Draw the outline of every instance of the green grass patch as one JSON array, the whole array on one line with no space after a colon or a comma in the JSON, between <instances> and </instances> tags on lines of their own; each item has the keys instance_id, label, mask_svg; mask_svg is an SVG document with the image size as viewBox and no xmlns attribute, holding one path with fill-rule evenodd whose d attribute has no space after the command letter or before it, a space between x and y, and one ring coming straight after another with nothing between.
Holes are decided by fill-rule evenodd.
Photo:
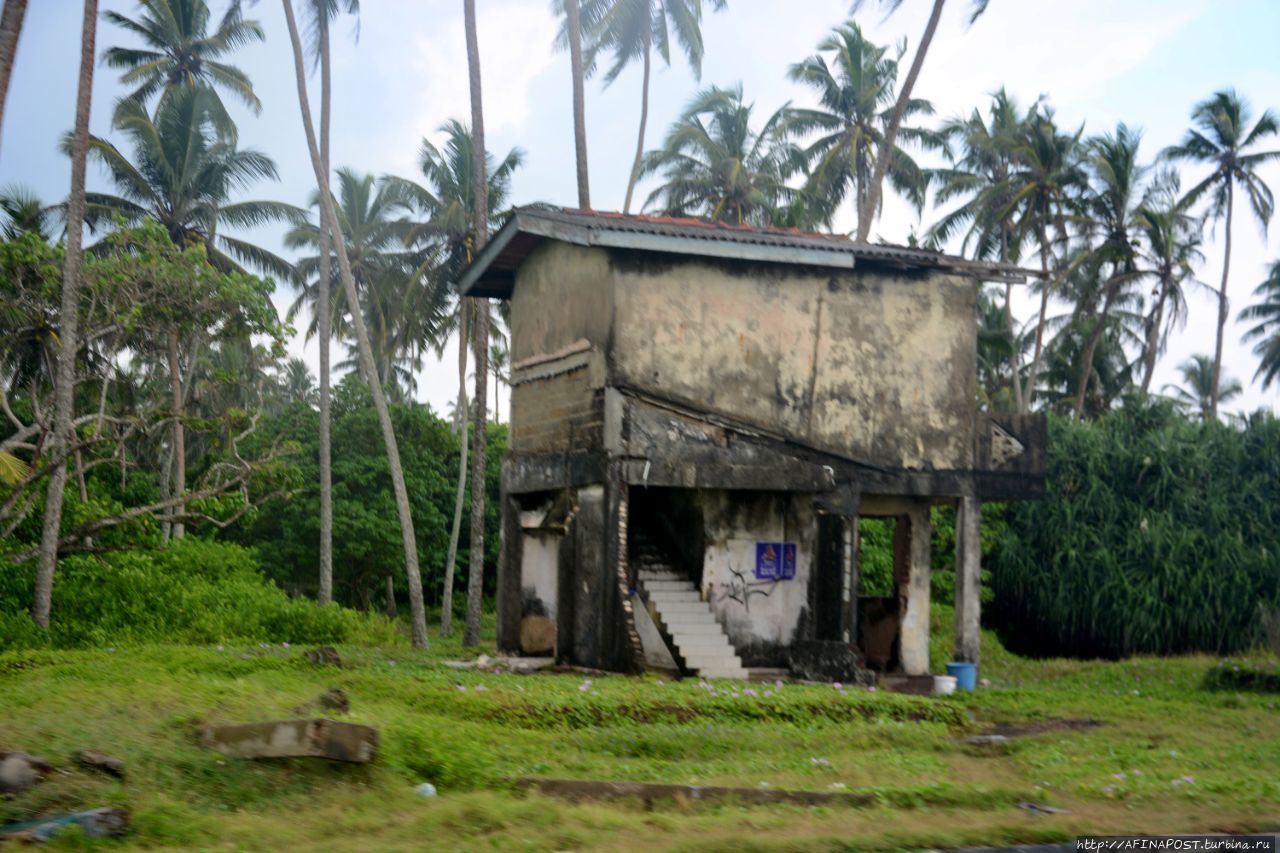
<instances>
[{"instance_id":1,"label":"green grass patch","mask_svg":"<svg viewBox=\"0 0 1280 853\"><path fill-rule=\"evenodd\" d=\"M416 652L399 639L392 645L339 644L343 668L312 666L298 644L282 642L19 650L0 654L0 750L21 749L43 756L65 771L0 805L0 822L109 803L130 808L135 823L128 846L267 849L523 848L806 849L935 847L1062 840L1081 832L1164 831L1273 827L1280 823L1280 715L1266 694L1204 689L1205 677L1219 662L1206 657L1140 658L1121 662L1031 661L1008 654L986 634L981 675L993 685L975 694L936 699L824 686L714 683L714 694L696 680L558 675L499 675L445 666L466 655L455 638ZM378 760L366 767L307 760L237 761L199 747L202 724L288 718L329 687L342 687L352 699L350 721L377 726L382 737ZM649 812L639 802L574 805L513 791L510 780L527 776L870 793L870 808L674 803ZM963 739L996 723L1095 718L1100 727L1017 738L1001 751L975 750ZM100 748L127 761L127 780L110 780L76 768L69 757L80 748ZM1038 818L1017 807L1027 800L1071 809L1071 815ZM412 789L424 780L438 785L441 796L423 800ZM939 607L934 632L945 639L951 613ZM938 639L934 656L945 660L946 643Z\"/></svg>"}]
</instances>

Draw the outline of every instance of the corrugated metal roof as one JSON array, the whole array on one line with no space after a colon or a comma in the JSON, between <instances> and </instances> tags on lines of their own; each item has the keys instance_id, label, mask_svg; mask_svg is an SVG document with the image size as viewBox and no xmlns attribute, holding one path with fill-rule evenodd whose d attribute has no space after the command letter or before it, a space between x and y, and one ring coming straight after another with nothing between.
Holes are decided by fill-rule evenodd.
<instances>
[{"instance_id":1,"label":"corrugated metal roof","mask_svg":"<svg viewBox=\"0 0 1280 853\"><path fill-rule=\"evenodd\" d=\"M547 239L580 245L807 266L852 269L855 265L943 271L993 281L1023 281L1032 273L1012 267L971 261L923 249L856 242L844 236L778 228L760 228L686 218L635 215L568 209L519 208L464 272L459 284L466 295L509 298L516 269L536 246Z\"/></svg>"}]
</instances>

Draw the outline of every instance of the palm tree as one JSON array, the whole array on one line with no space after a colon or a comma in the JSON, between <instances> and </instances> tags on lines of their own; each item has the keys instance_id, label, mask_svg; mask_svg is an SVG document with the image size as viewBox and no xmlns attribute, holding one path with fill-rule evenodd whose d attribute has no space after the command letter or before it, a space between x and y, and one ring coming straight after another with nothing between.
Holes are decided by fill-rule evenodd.
<instances>
[{"instance_id":1,"label":"palm tree","mask_svg":"<svg viewBox=\"0 0 1280 853\"><path fill-rule=\"evenodd\" d=\"M319 337L319 425L318 429L320 528L318 602L323 605L332 601L332 542L333 520L331 444L331 342L330 313L323 311L318 314L317 333ZM311 0L308 8L311 14L313 59L319 62L321 75L320 150L323 172L326 177L332 174L330 155L331 108L331 57L329 33L330 25L344 7L349 14L359 14L359 0ZM328 232L321 228L318 250L317 304L327 306L331 300L331 262Z\"/></svg>"},{"instance_id":2,"label":"palm tree","mask_svg":"<svg viewBox=\"0 0 1280 853\"><path fill-rule=\"evenodd\" d=\"M490 314L488 300L482 297L474 299L471 317L476 364L473 409L474 450L472 454L471 487L471 521L466 622L463 641L465 647L479 644L484 557L484 531L486 471L488 357ZM471 173L472 191L472 240L475 253L479 253L487 242L490 211L480 61L474 0L464 0L464 23L468 62L470 103L473 140ZM580 207L589 208L582 80L582 68L577 0L566 0L569 24L569 37L574 77L575 127Z\"/></svg>"},{"instance_id":3,"label":"palm tree","mask_svg":"<svg viewBox=\"0 0 1280 853\"><path fill-rule=\"evenodd\" d=\"M704 49L700 27L705 0L586 0L580 10L589 42L584 63L589 76L593 72L600 52L612 53L614 63L603 79L605 87L610 86L627 66L638 60L643 66L640 117L636 151L626 190L623 212L629 213L642 162L648 116L651 67L654 48L667 66L671 66L671 43L673 35L686 57L697 79L701 80L701 65ZM726 9L727 0L709 0L714 12Z\"/></svg>"},{"instance_id":4,"label":"palm tree","mask_svg":"<svg viewBox=\"0 0 1280 853\"><path fill-rule=\"evenodd\" d=\"M47 490L32 611L33 622L46 629L49 625L52 589L57 561L66 476L66 459L73 434L72 428L79 311L83 223L86 217L86 172L96 30L97 0L85 0L81 36L81 55L74 127L71 146L71 184L67 218L67 234L63 267L57 371L54 393L54 425L50 452L54 461Z\"/></svg>"},{"instance_id":5,"label":"palm tree","mask_svg":"<svg viewBox=\"0 0 1280 853\"><path fill-rule=\"evenodd\" d=\"M428 645L421 581L413 520L397 443L386 399L375 368L367 330L360 311L352 311L352 317L362 374L369 387L386 449L405 552L405 564L410 598L412 641L415 647L424 648ZM345 297L349 305L357 305L359 301L343 234L337 224L332 197L327 190L328 182L317 141L307 93L304 54L291 0L282 0L292 48L299 105L316 183L321 212L321 228L327 229L332 236Z\"/></svg>"},{"instance_id":6,"label":"palm tree","mask_svg":"<svg viewBox=\"0 0 1280 853\"><path fill-rule=\"evenodd\" d=\"M882 184L890 168L890 162L894 155L897 135L902 121L908 114L913 90L940 19L945 0L933 0L933 6L918 48L899 95L884 135L884 143L879 152L865 203L860 211L857 238L859 242L865 242L869 234L872 219L879 208ZM989 0L971 0L970 25L985 12ZM902 0L879 0L884 5L888 5L890 15L901 5ZM863 4L864 0L855 0L853 7L855 11Z\"/></svg>"},{"instance_id":7,"label":"palm tree","mask_svg":"<svg viewBox=\"0 0 1280 853\"><path fill-rule=\"evenodd\" d=\"M1155 181L1155 190L1137 211L1137 221L1141 230L1140 253L1144 269L1144 275L1154 280L1151 309L1144 319L1143 370L1140 393L1144 396L1148 395L1157 359L1165 347L1170 331L1184 321L1188 313L1184 285L1195 281L1194 270L1203 261L1201 223L1188 215L1178 201L1179 188L1177 174L1169 171Z\"/></svg>"},{"instance_id":8,"label":"palm tree","mask_svg":"<svg viewBox=\"0 0 1280 853\"><path fill-rule=\"evenodd\" d=\"M332 196L339 228L343 234L365 324L370 331L378 377L386 387L412 378L398 369L399 363L412 349L403 332L410 319L397 303L409 298L410 285L418 255L404 247L411 226L400 217L403 200L396 186L378 184L374 176L343 167L337 170L337 184ZM312 310L306 333L308 338L318 334L320 321L326 313L338 338L353 339L352 307L342 292L332 294L327 308L319 299L319 273L323 260L318 248L326 236L317 219L298 224L285 235L285 247L310 253L299 258L295 267L303 283L287 314L292 321L306 306ZM309 203L313 209L320 209L319 193L313 193Z\"/></svg>"},{"instance_id":9,"label":"palm tree","mask_svg":"<svg viewBox=\"0 0 1280 853\"><path fill-rule=\"evenodd\" d=\"M1165 390L1178 406L1186 412L1199 412L1205 422L1216 419L1215 405L1228 401L1240 395L1243 389L1239 380L1216 375L1213 357L1197 353L1179 367L1183 382L1182 386L1165 385ZM1220 386L1215 389L1214 382L1220 380Z\"/></svg>"},{"instance_id":10,"label":"palm tree","mask_svg":"<svg viewBox=\"0 0 1280 853\"><path fill-rule=\"evenodd\" d=\"M1245 335L1245 340L1257 341L1253 351L1261 360L1254 378L1261 379L1264 391L1280 374L1280 260L1270 266L1267 277L1253 290L1257 301L1240 312L1240 318L1257 322Z\"/></svg>"},{"instance_id":11,"label":"palm tree","mask_svg":"<svg viewBox=\"0 0 1280 853\"><path fill-rule=\"evenodd\" d=\"M159 91L162 102L176 91L200 86L221 89L238 97L256 114L261 113L261 104L248 77L239 68L216 60L244 45L265 39L264 31L257 21L243 19L240 0L232 0L214 32L208 33L211 15L207 0L139 0L143 13L135 19L112 11L105 12L105 19L143 40L144 48L111 47L104 52L103 62L110 67L125 71L120 80L124 85L138 87L121 104L131 101L144 104ZM234 126L216 92L209 106L222 133L234 135Z\"/></svg>"},{"instance_id":12,"label":"palm tree","mask_svg":"<svg viewBox=\"0 0 1280 853\"><path fill-rule=\"evenodd\" d=\"M470 304L455 291L458 277L473 255L474 185L472 178L474 144L470 130L459 120L449 120L440 129L446 136L441 148L424 139L419 153L423 184L389 175L384 181L392 185L419 218L408 237L413 245L436 246L441 254L429 271L436 305L452 299L454 307L447 319L434 330L424 329L439 355L448 337L456 332L458 343L458 392L456 412L467 412L466 385ZM470 435L463 415L460 430L461 449L456 500L445 571L441 621L441 636L452 634L452 590L464 499ZM514 148L498 163L486 152L490 212L506 207L513 173L523 162L523 152ZM498 218L490 214L490 225Z\"/></svg>"},{"instance_id":13,"label":"palm tree","mask_svg":"<svg viewBox=\"0 0 1280 853\"><path fill-rule=\"evenodd\" d=\"M16 185L0 190L0 213L3 217L3 223L0 227L0 234L6 240L14 240L25 234L33 234L46 242L51 242L55 239L56 231L53 223L58 207L46 205L30 188L20 185Z\"/></svg>"},{"instance_id":14,"label":"palm tree","mask_svg":"<svg viewBox=\"0 0 1280 853\"><path fill-rule=\"evenodd\" d=\"M787 140L788 106L776 111L758 132L751 128L752 105L744 103L740 84L728 89L713 86L696 94L679 118L669 130L661 148L645 154L641 177L661 172L665 182L649 196L645 207L657 206L665 215L696 216L739 224L774 225L784 207L802 196L787 184L787 179L803 168L803 153Z\"/></svg>"},{"instance_id":15,"label":"palm tree","mask_svg":"<svg viewBox=\"0 0 1280 853\"><path fill-rule=\"evenodd\" d=\"M1078 420L1083 414L1087 386L1092 376L1094 356L1116 302L1132 294L1127 291L1139 279L1137 242L1141 224L1136 213L1147 168L1139 164L1137 156L1142 134L1120 123L1114 133L1106 133L1089 141L1089 163L1092 185L1084 201L1084 219L1101 240L1092 250L1088 264L1101 275L1102 267L1109 267L1109 272L1102 285L1101 304L1095 312L1090 305L1077 319L1090 329L1085 340L1073 413Z\"/></svg>"},{"instance_id":16,"label":"palm tree","mask_svg":"<svg viewBox=\"0 0 1280 853\"><path fill-rule=\"evenodd\" d=\"M318 405L318 390L315 383L315 379L305 361L299 358L290 358L277 373L276 380L277 392L287 403L298 403L309 407Z\"/></svg>"},{"instance_id":17,"label":"palm tree","mask_svg":"<svg viewBox=\"0 0 1280 853\"><path fill-rule=\"evenodd\" d=\"M299 221L305 213L292 205L269 201L230 201L232 194L261 179L278 179L274 161L258 151L237 148L234 142L217 136L211 91L206 88L179 89L163 102L154 120L137 101L125 100L117 111L116 126L132 142L132 161L109 141L92 136L89 152L106 167L118 194L89 193L87 213L90 224L109 222L116 216L133 225L150 216L164 226L177 246L203 242L212 264L223 269L240 269L242 263L287 281L296 275L291 263L255 244L220 233L223 226L252 227L268 223Z\"/></svg>"},{"instance_id":18,"label":"palm tree","mask_svg":"<svg viewBox=\"0 0 1280 853\"><path fill-rule=\"evenodd\" d=\"M1280 151L1259 152L1255 148L1269 137L1280 135L1280 123L1270 111L1266 111L1249 127L1251 115L1248 105L1234 90L1223 90L1197 105L1191 114L1195 127L1188 131L1180 143L1165 150L1162 155L1169 160L1187 160L1212 166L1211 174L1187 192L1183 203L1190 206L1207 197L1209 201L1209 217L1215 222L1225 218L1225 234L1222 281L1218 294L1219 310L1209 411L1216 418L1222 367L1222 351L1229 306L1227 291L1232 247L1234 195L1237 187L1247 194L1251 211L1265 233L1274 209L1272 192L1258 174L1259 167L1280 157Z\"/></svg>"},{"instance_id":19,"label":"palm tree","mask_svg":"<svg viewBox=\"0 0 1280 853\"><path fill-rule=\"evenodd\" d=\"M16 55L16 51L27 7L27 0L4 0L4 7L0 17L0 128L2 125L9 84Z\"/></svg>"},{"instance_id":20,"label":"palm tree","mask_svg":"<svg viewBox=\"0 0 1280 853\"><path fill-rule=\"evenodd\" d=\"M951 167L931 171L931 177L939 183L934 200L939 206L957 199L967 199L929 228L926 243L940 248L963 230L961 249L979 260L996 260L1004 265L1020 257L1024 236L1017 233L1005 213L1013 201L1009 194L1013 147L1024 131L1022 125L1024 118L1013 100L1002 87L993 95L986 119L976 108L968 119L954 119L943 124L940 135ZM1025 395L1021 381L1021 353L1010 348L1010 378L1015 412L1026 412ZM1003 314L1009 338L1016 339L1018 334L1012 309L1012 283L1006 283Z\"/></svg>"},{"instance_id":21,"label":"palm tree","mask_svg":"<svg viewBox=\"0 0 1280 853\"><path fill-rule=\"evenodd\" d=\"M585 126L584 63L582 51L582 31L580 17L579 0L555 0L565 16L565 36L571 60L576 172L579 208L586 210L591 209L589 185L586 131ZM473 97L473 127L480 128L474 115L476 104ZM476 74L472 81L478 84L478 55L476 55ZM465 0L465 4L469 7L474 0ZM477 136L482 140L482 133ZM473 92L480 91L473 88Z\"/></svg>"},{"instance_id":22,"label":"palm tree","mask_svg":"<svg viewBox=\"0 0 1280 853\"><path fill-rule=\"evenodd\" d=\"M887 56L887 48L870 43L852 20L836 29L818 45L819 51L832 53L830 64L820 52L790 67L789 77L816 90L821 106L817 109L793 109L791 126L800 133L816 132L821 135L804 151L809 168L812 195L829 203L832 212L851 194L856 217L861 217L869 191L873 170L891 118L898 67L897 59ZM892 152L887 179L919 210L924 206L927 177L911 157L899 147ZM922 129L900 128L903 138L917 143L936 144L938 136ZM933 109L927 100L912 99L906 106L906 116L932 115Z\"/></svg>"},{"instance_id":23,"label":"palm tree","mask_svg":"<svg viewBox=\"0 0 1280 853\"><path fill-rule=\"evenodd\" d=\"M1049 299L1067 272L1066 255L1069 249L1067 223L1077 196L1087 182L1081 164L1080 138L1082 130L1067 134L1059 130L1051 111L1037 107L1021 126L1021 132L1010 148L1012 169L1005 184L993 192L1009 200L998 213L1001 219L1010 219L1016 238L1034 240L1038 246L1041 266L1040 301L1032 359L1025 385L1024 405L1029 409L1032 403L1044 350L1044 335ZM1052 229L1064 255L1061 260L1055 256L1049 234ZM1054 275L1050 273L1051 265L1057 268Z\"/></svg>"}]
</instances>

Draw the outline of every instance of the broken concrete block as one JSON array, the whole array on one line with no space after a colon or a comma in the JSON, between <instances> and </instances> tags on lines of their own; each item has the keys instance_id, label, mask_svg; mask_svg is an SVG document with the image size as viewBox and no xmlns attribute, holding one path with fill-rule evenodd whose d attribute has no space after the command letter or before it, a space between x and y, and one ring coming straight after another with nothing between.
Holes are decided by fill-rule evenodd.
<instances>
[{"instance_id":1,"label":"broken concrete block","mask_svg":"<svg viewBox=\"0 0 1280 853\"><path fill-rule=\"evenodd\" d=\"M75 756L77 763L87 768L99 771L118 778L123 778L125 774L124 762L120 759L96 750L87 749L81 751Z\"/></svg>"},{"instance_id":2,"label":"broken concrete block","mask_svg":"<svg viewBox=\"0 0 1280 853\"><path fill-rule=\"evenodd\" d=\"M347 694L340 688L331 688L319 697L318 704L324 709L341 713L349 713L350 709L349 700Z\"/></svg>"},{"instance_id":3,"label":"broken concrete block","mask_svg":"<svg viewBox=\"0 0 1280 853\"><path fill-rule=\"evenodd\" d=\"M312 757L359 763L371 762L376 754L379 740L377 730L372 727L323 719L299 719L233 725L205 726L202 739L204 745L225 755L240 758L267 758Z\"/></svg>"},{"instance_id":4,"label":"broken concrete block","mask_svg":"<svg viewBox=\"0 0 1280 853\"><path fill-rule=\"evenodd\" d=\"M42 759L22 752L0 753L0 793L19 793L26 790L41 780L54 769Z\"/></svg>"},{"instance_id":5,"label":"broken concrete block","mask_svg":"<svg viewBox=\"0 0 1280 853\"><path fill-rule=\"evenodd\" d=\"M552 620L544 616L529 615L523 618L520 624L520 648L522 653L532 655L546 654L554 651L556 639L556 626Z\"/></svg>"},{"instance_id":6,"label":"broken concrete block","mask_svg":"<svg viewBox=\"0 0 1280 853\"><path fill-rule=\"evenodd\" d=\"M339 656L335 649L330 646L325 646L306 652L305 657L314 664L319 665L331 665L341 667L341 661Z\"/></svg>"}]
</instances>

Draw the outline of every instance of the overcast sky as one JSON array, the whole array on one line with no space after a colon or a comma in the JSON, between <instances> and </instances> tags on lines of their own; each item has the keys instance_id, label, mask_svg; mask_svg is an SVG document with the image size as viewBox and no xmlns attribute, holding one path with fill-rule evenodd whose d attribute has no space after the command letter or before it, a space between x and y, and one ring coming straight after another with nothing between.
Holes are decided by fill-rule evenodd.
<instances>
[{"instance_id":1,"label":"overcast sky","mask_svg":"<svg viewBox=\"0 0 1280 853\"><path fill-rule=\"evenodd\" d=\"M1101 133L1121 121L1143 128L1145 160L1181 137L1194 102L1232 85L1255 107L1280 109L1280 3L1275 0L992 0L985 16L967 29L968 2L951 0L914 93L933 101L941 118L968 112L1002 84L1025 105L1044 94L1052 101L1062 124ZM335 30L333 163L366 172L415 176L419 144L449 118L470 116L460 0L364 0L358 40L347 22ZM552 48L556 25L549 0L477 0L488 148L500 155L516 145L526 152L526 166L516 175L514 199L575 204L569 59ZM809 95L786 80L786 67L814 52L819 40L849 15L850 0L729 0L730 9L705 20L706 55L700 84L680 58L654 72L649 139L652 148L698 86L742 82L761 119L786 102L805 104ZM57 150L58 140L73 124L81 4L76 0L32 1L17 56L0 144L0 185L26 184L49 202L66 197L70 164ZM246 196L305 204L314 185L299 116L283 12L276 0L262 0L247 11L267 29L267 43L245 47L232 60L250 75L265 108L258 118L228 102L240 125L240 145L260 149L276 160L282 180L263 184ZM599 209L620 210L635 144L640 78L634 68L604 91L596 80L587 84L587 112L593 205ZM1266 238L1239 205L1230 283L1233 317L1280 252L1280 222ZM1155 387L1176 380L1176 366L1192 353L1212 353L1217 310L1211 297L1192 295L1190 321L1176 336L1156 375ZM1247 386L1234 410L1280 406L1280 388L1264 392L1251 380L1258 364L1234 322L1228 329L1225 370ZM858 15L865 32L883 44L906 38L912 53L930 3L909 0L887 21L872 2ZM428 364L419 379L419 396L443 412L456 393L455 356L446 352L444 364ZM114 138L108 123L114 101L125 92L111 70L98 67L91 132ZM873 236L900 243L921 222L891 198ZM1201 279L1216 284L1221 274L1221 230L1209 236ZM132 42L104 21L98 30L98 49ZM251 233L269 248L283 253L279 229ZM103 0L102 7L131 15L137 10L132 0ZM297 339L290 346L316 367L315 346ZM1280 194L1280 165L1263 172L1272 188ZM105 188L105 176L91 167L90 187ZM282 311L294 295L283 288L276 296ZM1183 186L1201 174L1188 168ZM1024 300L1022 317L1032 316L1031 303ZM219 16L224 0L209 0ZM852 227L848 211L839 226Z\"/></svg>"}]
</instances>

